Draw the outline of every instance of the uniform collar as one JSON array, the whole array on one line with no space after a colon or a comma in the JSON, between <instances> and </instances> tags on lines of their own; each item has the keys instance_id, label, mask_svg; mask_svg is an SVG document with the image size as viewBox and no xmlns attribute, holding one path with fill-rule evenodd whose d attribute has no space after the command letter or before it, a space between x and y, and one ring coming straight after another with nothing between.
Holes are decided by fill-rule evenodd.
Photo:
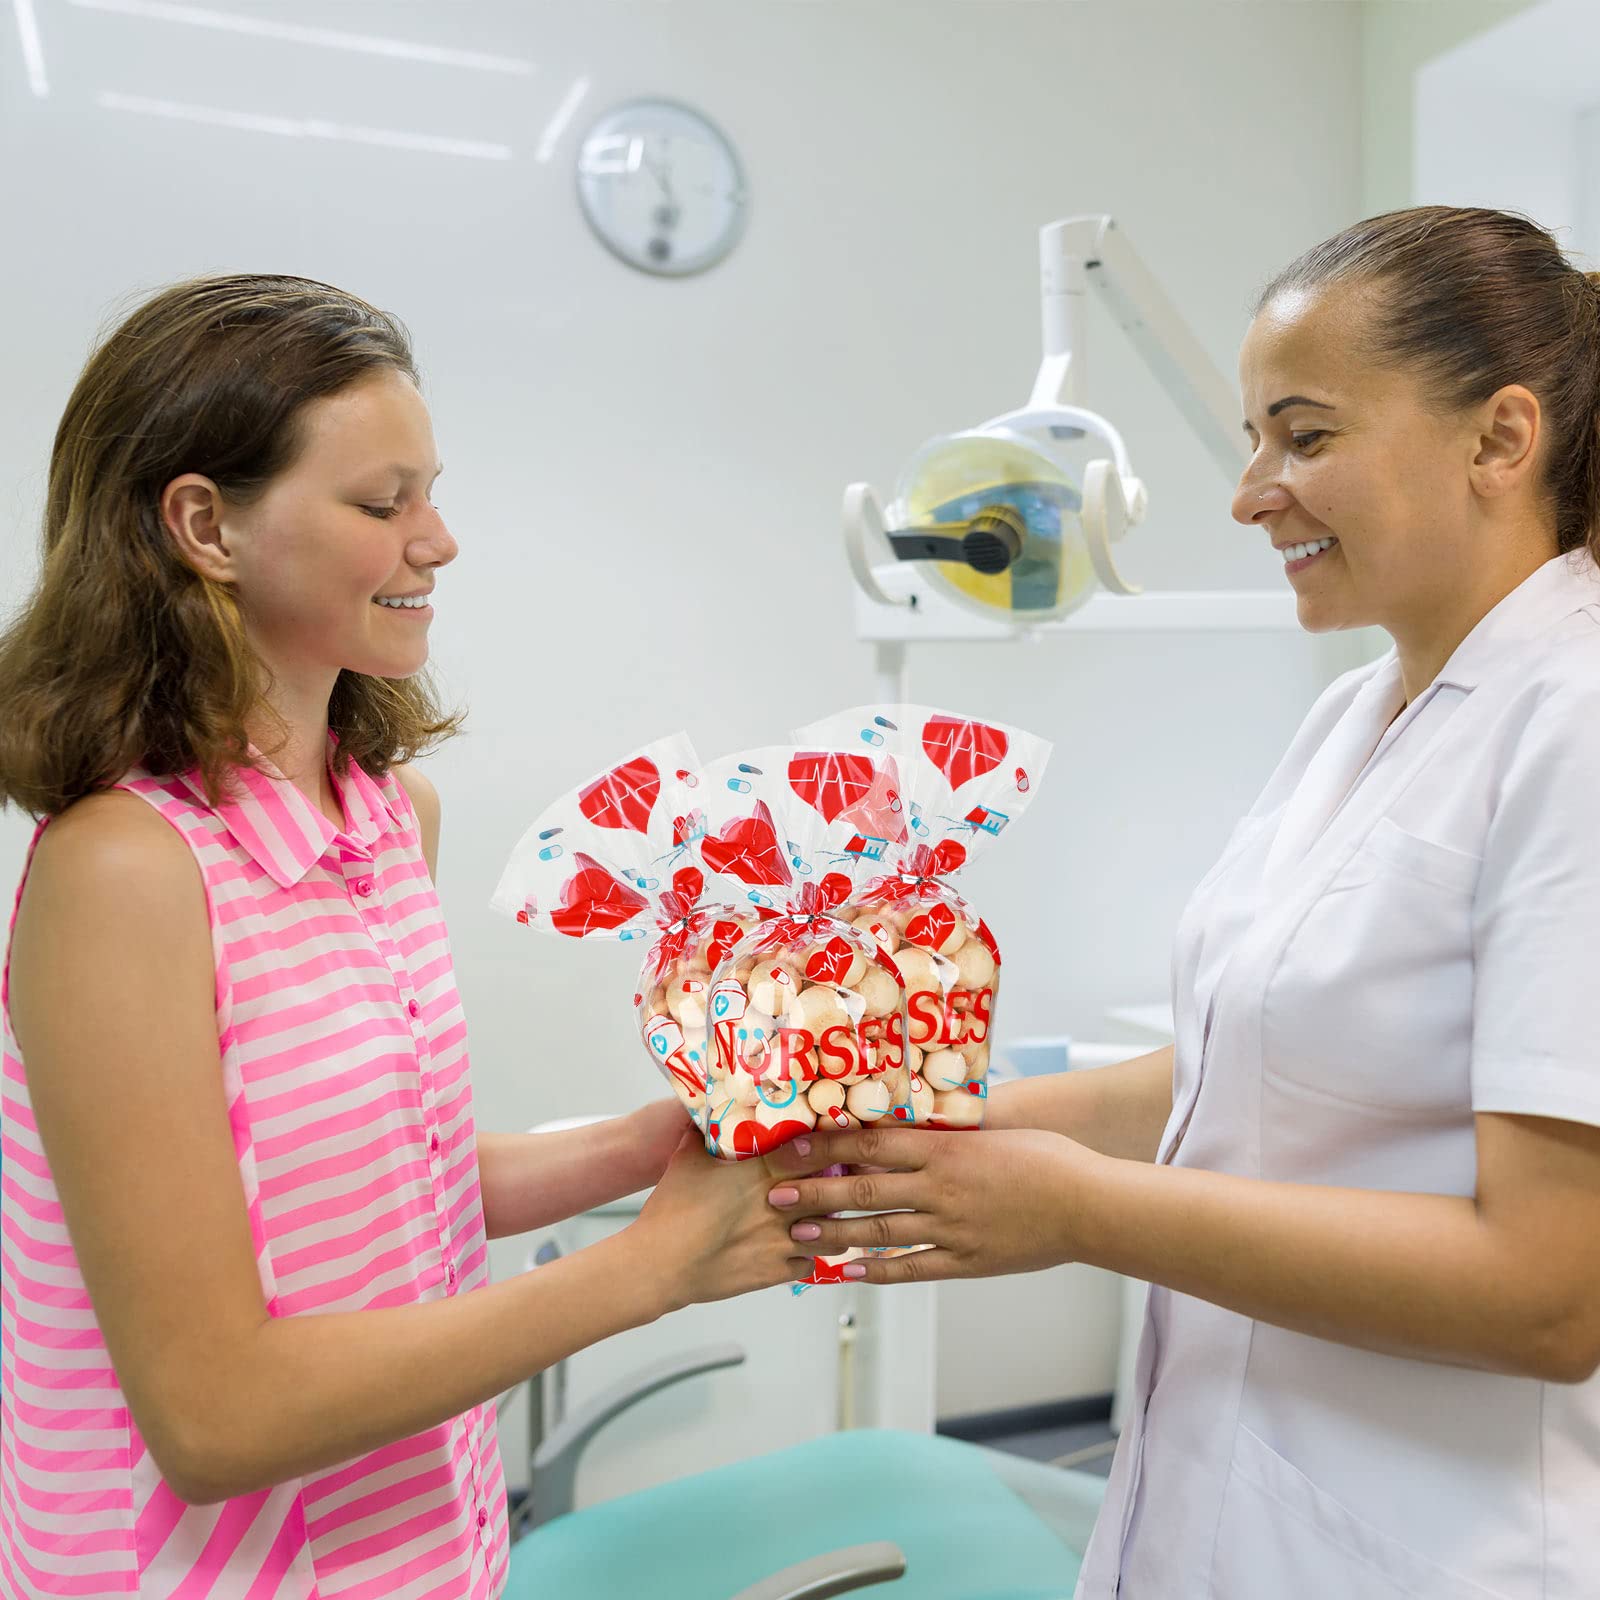
<instances>
[{"instance_id":1,"label":"uniform collar","mask_svg":"<svg viewBox=\"0 0 1600 1600\"><path fill-rule=\"evenodd\" d=\"M1472 690L1492 673L1509 649L1546 634L1560 621L1587 606L1600 604L1600 570L1586 547L1558 555L1545 562L1488 612L1455 650L1436 679L1436 683Z\"/></svg>"},{"instance_id":2,"label":"uniform collar","mask_svg":"<svg viewBox=\"0 0 1600 1600\"><path fill-rule=\"evenodd\" d=\"M369 859L382 835L403 821L377 782L352 760L343 778L332 777L334 788L342 802L347 824L342 829L333 824L311 800L252 744L247 751L261 767L238 766L233 769L231 789L215 808L219 818L242 847L282 889L298 883L335 842L357 856ZM197 774L189 774L184 781L203 799ZM337 743L337 734L329 733L329 754Z\"/></svg>"}]
</instances>

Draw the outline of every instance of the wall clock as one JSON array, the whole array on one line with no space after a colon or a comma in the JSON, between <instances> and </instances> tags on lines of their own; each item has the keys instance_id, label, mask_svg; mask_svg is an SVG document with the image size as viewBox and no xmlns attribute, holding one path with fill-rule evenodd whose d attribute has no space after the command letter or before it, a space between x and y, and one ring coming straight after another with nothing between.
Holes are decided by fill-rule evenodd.
<instances>
[{"instance_id":1,"label":"wall clock","mask_svg":"<svg viewBox=\"0 0 1600 1600\"><path fill-rule=\"evenodd\" d=\"M639 270L663 276L684 276L706 270L727 256L743 232L748 202L744 172L732 143L707 117L685 105L658 97L631 101L610 111L592 126L582 141L577 160L577 188L583 212L598 237L619 259Z\"/></svg>"}]
</instances>

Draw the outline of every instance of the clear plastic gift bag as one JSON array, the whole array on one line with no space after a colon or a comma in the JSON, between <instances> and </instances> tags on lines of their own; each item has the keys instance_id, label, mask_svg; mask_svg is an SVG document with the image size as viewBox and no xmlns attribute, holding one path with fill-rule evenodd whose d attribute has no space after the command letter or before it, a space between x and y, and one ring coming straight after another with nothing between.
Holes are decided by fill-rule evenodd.
<instances>
[{"instance_id":1,"label":"clear plastic gift bag","mask_svg":"<svg viewBox=\"0 0 1600 1600\"><path fill-rule=\"evenodd\" d=\"M703 824L699 762L686 736L679 734L655 741L546 807L514 848L490 904L523 925L569 937L612 940L644 946L633 1000L641 1038L655 1065L703 1132L706 1107L707 1003L710 975L724 956L764 915L753 904L737 909L710 896L694 849Z\"/></svg>"},{"instance_id":2,"label":"clear plastic gift bag","mask_svg":"<svg viewBox=\"0 0 1600 1600\"><path fill-rule=\"evenodd\" d=\"M796 741L862 751L892 774L898 803L884 832L850 841L850 850L873 867L857 873L849 901L839 914L875 939L898 970L907 990L907 1072L919 1089L892 1109L896 1119L937 1128L973 1128L982 1124L1001 958L995 935L949 881L1008 828L1034 798L1051 749L1047 742L1020 730L916 705L861 706L796 730Z\"/></svg>"},{"instance_id":3,"label":"clear plastic gift bag","mask_svg":"<svg viewBox=\"0 0 1600 1600\"><path fill-rule=\"evenodd\" d=\"M862 832L890 827L898 803L892 767L868 753L770 747L731 756L706 767L704 793L705 828L696 845L717 896L768 914L768 919L729 950L711 976L711 1033L705 1129L708 1150L727 1160L758 1156L818 1126L847 1129L884 1120L916 1093L907 1061L905 991L900 973L876 939L839 917L863 862L848 846ZM836 1257L818 1257L802 1285L840 1281L844 1265L865 1252L854 1249Z\"/></svg>"},{"instance_id":4,"label":"clear plastic gift bag","mask_svg":"<svg viewBox=\"0 0 1600 1600\"><path fill-rule=\"evenodd\" d=\"M888 1116L905 1079L905 1004L901 976L874 939L835 914L851 895L859 862L847 851L848 840L894 805L892 775L869 755L772 747L725 758L705 769L705 828L696 845L717 898L764 913L767 919L726 952L711 976L707 1149L729 1160L760 1154L820 1124L847 1129Z\"/></svg>"}]
</instances>

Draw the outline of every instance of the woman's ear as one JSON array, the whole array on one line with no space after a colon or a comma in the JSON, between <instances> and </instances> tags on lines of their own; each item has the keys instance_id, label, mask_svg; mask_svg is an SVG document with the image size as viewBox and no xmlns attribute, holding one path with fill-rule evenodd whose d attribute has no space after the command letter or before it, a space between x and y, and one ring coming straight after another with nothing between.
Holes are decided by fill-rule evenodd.
<instances>
[{"instance_id":1,"label":"woman's ear","mask_svg":"<svg viewBox=\"0 0 1600 1600\"><path fill-rule=\"evenodd\" d=\"M1483 496L1497 499L1528 485L1533 479L1542 431L1542 409L1538 397L1522 384L1504 386L1476 410L1475 450L1470 469L1474 489Z\"/></svg>"},{"instance_id":2,"label":"woman's ear","mask_svg":"<svg viewBox=\"0 0 1600 1600\"><path fill-rule=\"evenodd\" d=\"M223 535L222 522L225 506L221 492L213 481L199 474L184 474L168 484L162 495L160 505L162 521L185 563L204 577L217 582L228 581L234 577L232 553Z\"/></svg>"}]
</instances>

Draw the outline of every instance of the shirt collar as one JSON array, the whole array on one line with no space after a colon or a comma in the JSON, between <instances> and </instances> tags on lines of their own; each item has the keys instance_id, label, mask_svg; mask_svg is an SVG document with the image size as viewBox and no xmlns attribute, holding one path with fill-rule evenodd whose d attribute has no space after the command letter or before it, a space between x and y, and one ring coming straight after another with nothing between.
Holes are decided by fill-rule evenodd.
<instances>
[{"instance_id":1,"label":"shirt collar","mask_svg":"<svg viewBox=\"0 0 1600 1600\"><path fill-rule=\"evenodd\" d=\"M298 883L335 842L359 857L370 858L382 834L404 825L402 818L379 784L356 763L351 761L343 778L332 778L345 812L346 824L342 829L331 822L311 800L252 744L247 751L261 767L237 766L232 771L232 786L216 807L216 813L236 840L282 889ZM197 773L184 779L203 800ZM329 733L329 752L337 743L337 734Z\"/></svg>"},{"instance_id":2,"label":"shirt collar","mask_svg":"<svg viewBox=\"0 0 1600 1600\"><path fill-rule=\"evenodd\" d=\"M1540 566L1487 613L1454 651L1435 681L1470 690L1492 672L1509 649L1544 635L1566 617L1588 606L1600 605L1600 571L1587 547L1557 555Z\"/></svg>"}]
</instances>

